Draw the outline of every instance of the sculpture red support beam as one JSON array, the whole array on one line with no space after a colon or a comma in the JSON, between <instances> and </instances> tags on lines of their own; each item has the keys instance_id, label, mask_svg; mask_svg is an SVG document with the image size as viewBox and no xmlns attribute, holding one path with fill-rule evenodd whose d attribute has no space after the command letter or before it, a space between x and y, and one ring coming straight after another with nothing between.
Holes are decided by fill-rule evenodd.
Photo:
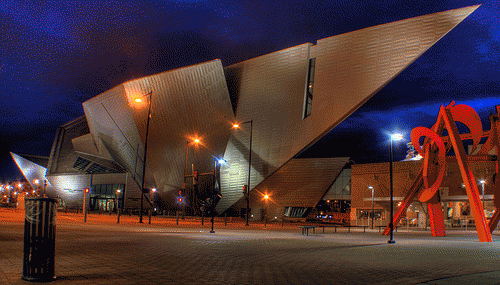
<instances>
[{"instance_id":1,"label":"sculpture red support beam","mask_svg":"<svg viewBox=\"0 0 500 285\"><path fill-rule=\"evenodd\" d=\"M445 236L445 230L442 210L438 195L438 190L443 178L446 162L452 160L445 155L453 148L470 204L479 240L483 242L492 242L491 234L500 220L500 179L498 162L500 145L500 106L497 106L497 115L490 115L491 130L483 132L480 119L476 112L470 107L465 105L456 105L452 101L447 107L441 106L436 123L431 129L419 127L412 130L412 142L418 153L424 157L423 165L416 179L405 196L393 219L393 223L397 224L404 215L411 202L417 197L422 202L426 202L431 223L431 228L433 236ZM476 181L468 162L479 162L481 161L496 161L495 188L495 213L487 226L483 207ZM476 149L482 137L489 137L477 155L466 155L462 140L467 139L473 139L472 150ZM460 122L466 125L471 131L467 134L459 134L455 122ZM449 136L442 137L443 131L446 127ZM420 137L425 137L424 142L420 145ZM495 147L495 155L488 154ZM384 234L388 233L390 229L386 227Z\"/></svg>"},{"instance_id":2,"label":"sculpture red support beam","mask_svg":"<svg viewBox=\"0 0 500 285\"><path fill-rule=\"evenodd\" d=\"M442 106L440 111L443 115L444 121L449 134L450 140L453 146L461 174L463 178L465 187L469 201L471 205L471 211L474 219L479 240L483 242L492 242L491 233L487 227L484 215L484 211L475 179L467 160L465 150L461 140L450 108L445 108Z\"/></svg>"}]
</instances>

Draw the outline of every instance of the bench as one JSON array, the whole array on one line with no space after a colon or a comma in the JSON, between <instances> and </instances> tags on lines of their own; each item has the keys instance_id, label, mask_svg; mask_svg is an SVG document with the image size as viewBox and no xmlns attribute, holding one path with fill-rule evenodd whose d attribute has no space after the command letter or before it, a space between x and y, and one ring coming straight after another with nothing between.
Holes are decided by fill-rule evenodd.
<instances>
[{"instance_id":1,"label":"bench","mask_svg":"<svg viewBox=\"0 0 500 285\"><path fill-rule=\"evenodd\" d=\"M325 231L325 227L331 227L335 228L335 232L337 232L337 228L342 227L348 228L348 232L350 232L350 229L353 228L359 227L360 229L361 227L363 228L363 232L366 232L366 228L370 226L361 226L343 225L320 225L317 227L322 227L323 229L323 234Z\"/></svg>"},{"instance_id":2,"label":"bench","mask_svg":"<svg viewBox=\"0 0 500 285\"><path fill-rule=\"evenodd\" d=\"M360 226L342 225L305 225L301 226L297 226L302 229L302 235L304 235L304 234L308 236L309 232L309 229L313 229L313 233L315 234L315 228L319 227L323 228L323 233L325 233L325 228L330 227L335 229L335 233L337 232L337 228L341 227L345 227L348 228L348 232L351 232L351 228L357 228L355 227L363 228L363 232L366 232L366 228L370 226Z\"/></svg>"},{"instance_id":3,"label":"bench","mask_svg":"<svg viewBox=\"0 0 500 285\"><path fill-rule=\"evenodd\" d=\"M309 229L313 229L313 233L315 233L315 228L318 226L310 225L305 225L301 226L298 226L299 229L300 227L302 231L302 235L306 234L308 237L309 233Z\"/></svg>"}]
</instances>

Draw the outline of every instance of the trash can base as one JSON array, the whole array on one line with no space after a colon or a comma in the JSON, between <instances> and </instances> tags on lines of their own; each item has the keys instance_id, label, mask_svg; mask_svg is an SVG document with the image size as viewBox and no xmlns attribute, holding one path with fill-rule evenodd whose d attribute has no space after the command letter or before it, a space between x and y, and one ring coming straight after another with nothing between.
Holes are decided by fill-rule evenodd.
<instances>
[{"instance_id":1,"label":"trash can base","mask_svg":"<svg viewBox=\"0 0 500 285\"><path fill-rule=\"evenodd\" d=\"M32 282L48 282L55 281L57 278L57 276L49 277L28 277L22 276L21 278L24 280Z\"/></svg>"}]
</instances>

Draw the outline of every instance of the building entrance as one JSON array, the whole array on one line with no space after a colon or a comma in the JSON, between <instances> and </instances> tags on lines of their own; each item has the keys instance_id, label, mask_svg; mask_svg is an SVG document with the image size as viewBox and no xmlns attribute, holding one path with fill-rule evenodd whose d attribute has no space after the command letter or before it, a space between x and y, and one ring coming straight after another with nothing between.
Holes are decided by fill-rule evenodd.
<instances>
[{"instance_id":1,"label":"building entrance","mask_svg":"<svg viewBox=\"0 0 500 285\"><path fill-rule=\"evenodd\" d=\"M91 197L90 200L90 210L99 211L115 211L116 207L115 203L115 199L111 198Z\"/></svg>"}]
</instances>

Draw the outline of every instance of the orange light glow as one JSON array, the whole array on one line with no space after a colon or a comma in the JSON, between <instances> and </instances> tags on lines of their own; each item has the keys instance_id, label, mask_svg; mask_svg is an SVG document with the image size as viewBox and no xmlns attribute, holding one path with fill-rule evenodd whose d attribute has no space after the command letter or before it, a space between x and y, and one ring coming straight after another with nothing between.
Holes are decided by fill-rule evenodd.
<instances>
[{"instance_id":1,"label":"orange light glow","mask_svg":"<svg viewBox=\"0 0 500 285\"><path fill-rule=\"evenodd\" d=\"M137 98L134 100L136 103L140 103L143 102L143 99L141 98Z\"/></svg>"},{"instance_id":2,"label":"orange light glow","mask_svg":"<svg viewBox=\"0 0 500 285\"><path fill-rule=\"evenodd\" d=\"M233 128L239 128L239 124L233 124Z\"/></svg>"},{"instance_id":3,"label":"orange light glow","mask_svg":"<svg viewBox=\"0 0 500 285\"><path fill-rule=\"evenodd\" d=\"M268 194L264 195L264 199L268 199L270 197L267 195Z\"/></svg>"}]
</instances>

